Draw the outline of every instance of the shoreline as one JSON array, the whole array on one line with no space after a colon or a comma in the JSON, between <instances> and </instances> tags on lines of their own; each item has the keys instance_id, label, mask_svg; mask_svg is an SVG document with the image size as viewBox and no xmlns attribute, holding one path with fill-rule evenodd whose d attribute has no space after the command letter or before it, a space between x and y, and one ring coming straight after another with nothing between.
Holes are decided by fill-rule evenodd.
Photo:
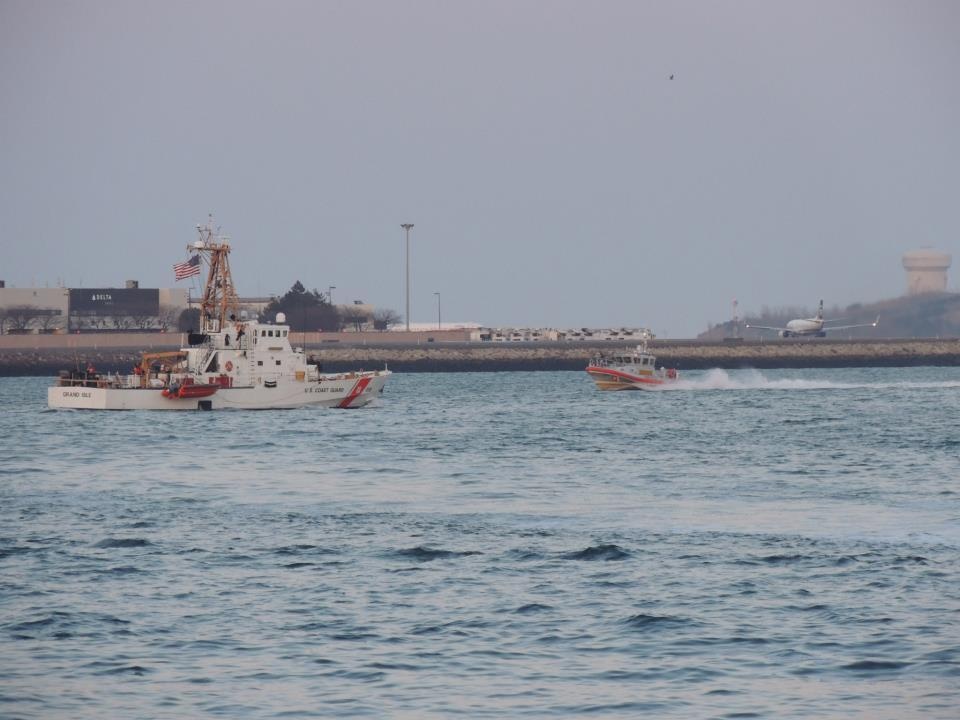
<instances>
[{"instance_id":1,"label":"shoreline","mask_svg":"<svg viewBox=\"0 0 960 720\"><path fill-rule=\"evenodd\" d=\"M724 369L764 369L873 367L960 366L960 339L824 340L820 339L730 343L683 340L660 340L649 343L659 365L685 370ZM482 372L583 370L594 353L633 347L633 343L467 343L463 342L353 343L341 341L304 344L307 352L319 358L326 373L357 369L377 369L386 365L397 372ZM66 336L71 346L24 347L20 335L16 347L5 347L0 336L0 376L56 376L59 371L92 363L101 372L129 371L139 360L141 352L180 348L180 335L152 336L149 342L130 346L124 337Z\"/></svg>"}]
</instances>

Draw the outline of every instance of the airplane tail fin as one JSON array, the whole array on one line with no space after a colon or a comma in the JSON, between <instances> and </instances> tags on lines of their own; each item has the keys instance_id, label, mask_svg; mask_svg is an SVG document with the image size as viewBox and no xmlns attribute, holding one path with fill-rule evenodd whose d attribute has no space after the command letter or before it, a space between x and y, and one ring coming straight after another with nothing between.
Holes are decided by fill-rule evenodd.
<instances>
[{"instance_id":1,"label":"airplane tail fin","mask_svg":"<svg viewBox=\"0 0 960 720\"><path fill-rule=\"evenodd\" d=\"M816 318L819 320L823 320L823 301L822 299L819 301L819 305Z\"/></svg>"}]
</instances>

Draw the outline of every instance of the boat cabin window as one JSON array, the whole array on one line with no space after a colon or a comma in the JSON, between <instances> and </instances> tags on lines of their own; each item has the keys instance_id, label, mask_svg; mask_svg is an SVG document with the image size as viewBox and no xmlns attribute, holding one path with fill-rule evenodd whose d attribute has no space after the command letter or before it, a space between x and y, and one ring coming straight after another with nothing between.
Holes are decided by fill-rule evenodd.
<instances>
[{"instance_id":1,"label":"boat cabin window","mask_svg":"<svg viewBox=\"0 0 960 720\"><path fill-rule=\"evenodd\" d=\"M281 365L281 361L279 360L277 360L275 361L277 366Z\"/></svg>"}]
</instances>

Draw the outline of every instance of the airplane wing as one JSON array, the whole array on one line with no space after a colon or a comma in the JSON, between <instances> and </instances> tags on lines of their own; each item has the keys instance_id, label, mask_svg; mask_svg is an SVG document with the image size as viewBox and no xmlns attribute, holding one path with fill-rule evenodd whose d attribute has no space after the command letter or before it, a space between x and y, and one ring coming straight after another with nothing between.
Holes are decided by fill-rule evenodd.
<instances>
[{"instance_id":1,"label":"airplane wing","mask_svg":"<svg viewBox=\"0 0 960 720\"><path fill-rule=\"evenodd\" d=\"M763 326L748 324L744 327L752 329L763 329L777 331L784 331L786 328L779 327Z\"/></svg>"},{"instance_id":2,"label":"airplane wing","mask_svg":"<svg viewBox=\"0 0 960 720\"><path fill-rule=\"evenodd\" d=\"M825 325L822 329L822 331L833 331L857 328L864 327L877 327L879 320L879 315L876 320L872 323L858 324L842 326L827 326Z\"/></svg>"}]
</instances>

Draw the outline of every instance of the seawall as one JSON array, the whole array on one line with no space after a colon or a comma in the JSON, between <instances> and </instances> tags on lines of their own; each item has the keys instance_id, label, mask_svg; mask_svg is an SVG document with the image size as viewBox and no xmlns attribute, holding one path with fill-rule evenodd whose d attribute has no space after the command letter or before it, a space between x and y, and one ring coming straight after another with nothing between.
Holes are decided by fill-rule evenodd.
<instances>
[{"instance_id":1,"label":"seawall","mask_svg":"<svg viewBox=\"0 0 960 720\"><path fill-rule=\"evenodd\" d=\"M431 337L410 337L407 341L373 342L377 337L357 340L347 334L327 335L321 339L293 337L322 361L324 370L373 369L385 366L401 372L553 370L582 370L597 351L609 352L632 345L613 343L469 343L456 340L440 340L435 332ZM660 340L650 343L650 350L657 355L657 364L687 370L717 368L809 368L891 366L960 366L960 339L920 339L846 340L815 339L766 342L722 343ZM180 334L108 335L89 334L68 336L0 336L0 376L53 376L60 370L93 364L101 372L128 371L138 361L140 352L178 349L182 343Z\"/></svg>"}]
</instances>

